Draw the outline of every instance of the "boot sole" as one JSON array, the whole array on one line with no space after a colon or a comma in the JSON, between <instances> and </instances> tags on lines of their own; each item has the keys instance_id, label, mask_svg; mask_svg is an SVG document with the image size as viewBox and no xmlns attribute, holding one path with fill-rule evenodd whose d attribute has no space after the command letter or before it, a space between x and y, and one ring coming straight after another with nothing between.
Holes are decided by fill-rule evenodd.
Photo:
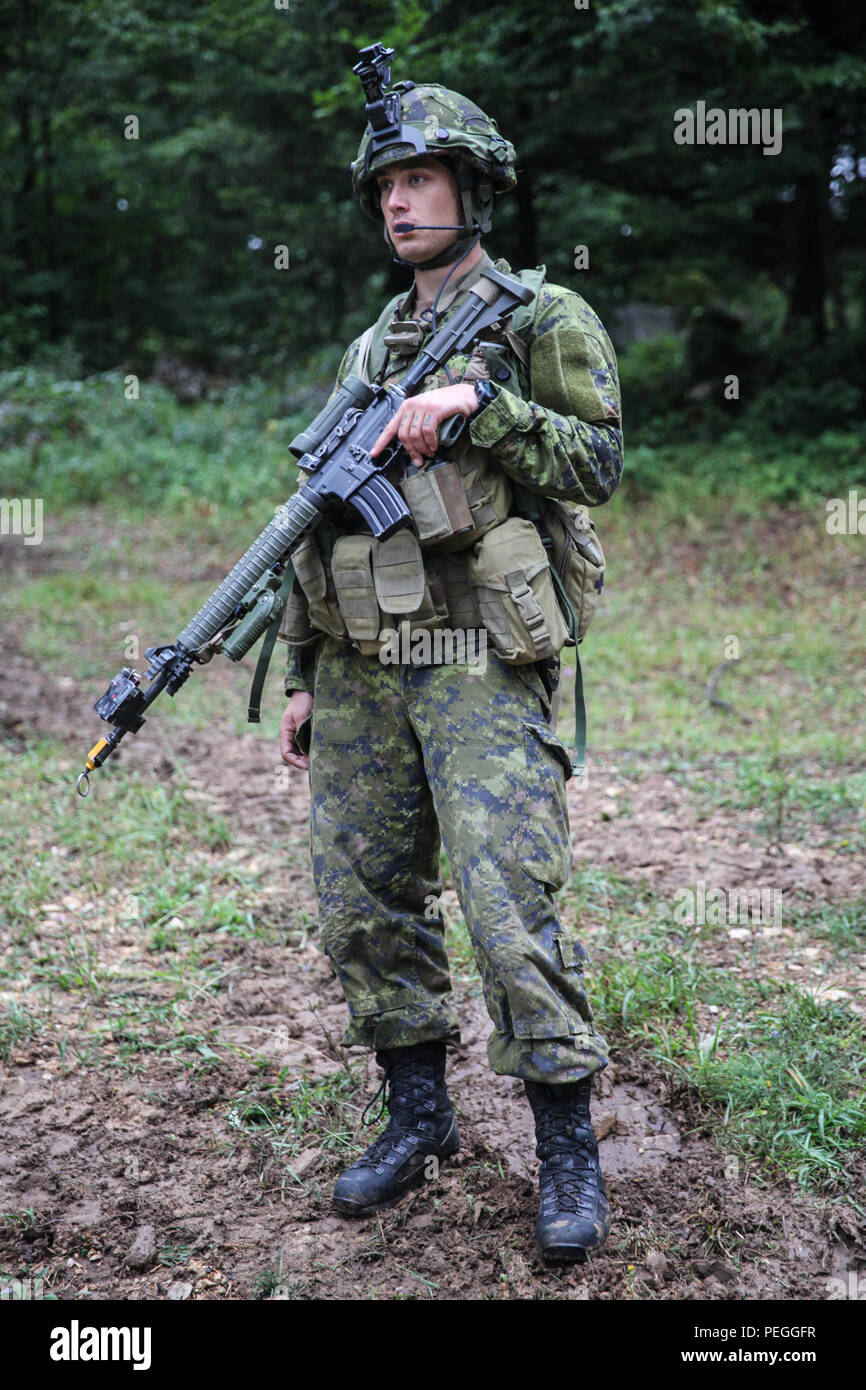
<instances>
[{"instance_id":1,"label":"boot sole","mask_svg":"<svg viewBox=\"0 0 866 1390\"><path fill-rule=\"evenodd\" d=\"M355 1203L340 1197L332 1196L332 1205L340 1214L352 1217L365 1216L397 1206L409 1193L425 1183L423 1163L409 1178L400 1192L390 1199L375 1203ZM445 1139L435 1150L424 1157L435 1157L441 1161L453 1155L459 1148L459 1135L455 1118Z\"/></svg>"},{"instance_id":2,"label":"boot sole","mask_svg":"<svg viewBox=\"0 0 866 1390\"><path fill-rule=\"evenodd\" d=\"M610 1232L611 1224L609 1218L605 1224L603 1236L587 1245L582 1245L565 1243L550 1245L546 1247L538 1240L538 1247L542 1257L546 1262L563 1264L567 1263L582 1264L587 1261L589 1253L599 1250L605 1244Z\"/></svg>"},{"instance_id":3,"label":"boot sole","mask_svg":"<svg viewBox=\"0 0 866 1390\"><path fill-rule=\"evenodd\" d=\"M539 1247L542 1258L546 1263L569 1264L585 1264L588 1259L588 1251L582 1247L575 1247L563 1246L544 1249L540 1246Z\"/></svg>"}]
</instances>

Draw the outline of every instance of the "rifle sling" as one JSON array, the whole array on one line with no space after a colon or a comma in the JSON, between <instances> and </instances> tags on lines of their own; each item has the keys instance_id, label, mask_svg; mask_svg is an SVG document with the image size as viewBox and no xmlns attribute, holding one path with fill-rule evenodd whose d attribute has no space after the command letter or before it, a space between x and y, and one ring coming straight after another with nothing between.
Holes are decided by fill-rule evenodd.
<instances>
[{"instance_id":1,"label":"rifle sling","mask_svg":"<svg viewBox=\"0 0 866 1390\"><path fill-rule=\"evenodd\" d=\"M277 638L283 610L294 580L294 567L290 558L286 562L275 610L275 616L266 631L260 652L250 691L247 719L249 723L259 723L261 702L265 680Z\"/></svg>"}]
</instances>

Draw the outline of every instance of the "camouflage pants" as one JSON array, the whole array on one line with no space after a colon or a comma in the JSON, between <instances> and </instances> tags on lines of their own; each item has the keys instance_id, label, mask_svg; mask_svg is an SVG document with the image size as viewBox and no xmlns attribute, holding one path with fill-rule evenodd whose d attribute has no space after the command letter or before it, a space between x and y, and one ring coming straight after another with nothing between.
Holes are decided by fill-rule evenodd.
<instances>
[{"instance_id":1,"label":"camouflage pants","mask_svg":"<svg viewBox=\"0 0 866 1390\"><path fill-rule=\"evenodd\" d=\"M595 1030L583 979L584 948L557 914L551 893L565 883L572 865L564 781L571 771L568 753L547 725L547 696L533 667L512 667L490 656L486 667L388 665L330 637L321 643L316 672L310 763L312 856L324 946L342 984L351 1017L344 1043L385 1049L438 1039L459 1042L440 910L440 844L446 846L494 1028L488 1040L489 1063L497 1073L546 1082L575 1081L607 1064L606 1042Z\"/></svg>"}]
</instances>

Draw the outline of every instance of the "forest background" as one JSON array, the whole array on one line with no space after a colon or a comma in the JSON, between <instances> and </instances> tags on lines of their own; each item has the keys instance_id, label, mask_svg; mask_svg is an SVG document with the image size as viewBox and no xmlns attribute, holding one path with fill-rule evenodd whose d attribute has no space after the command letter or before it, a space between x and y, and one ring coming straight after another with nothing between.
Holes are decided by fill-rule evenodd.
<instances>
[{"instance_id":1,"label":"forest background","mask_svg":"<svg viewBox=\"0 0 866 1390\"><path fill-rule=\"evenodd\" d=\"M352 198L349 175L364 123L360 84L350 71L358 47L379 38L397 49L393 79L436 80L473 96L518 148L519 187L498 204L489 247L516 267L546 263L550 280L578 289L600 314L618 349L623 382L629 487L652 494L674 475L784 501L814 490L830 496L862 477L866 325L866 12L853 0L701 0L686 7L669 0L458 5L446 0L356 4L210 0L183 6L126 0L0 0L4 45L0 65L0 364L9 371L27 365L49 375L3 377L4 491L33 491L32 475L51 477L55 503L105 499L121 479L147 502L177 504L185 491L236 502L261 495L278 451L328 391L343 348L408 281ZM676 143L677 112L758 108L779 115L781 146ZM238 440L247 463L226 499L224 467L206 468L191 435L213 461L220 432L209 411L176 430L172 402L224 402L230 391L234 426L265 411L271 434ZM162 382L136 420L105 372Z\"/></svg>"}]
</instances>

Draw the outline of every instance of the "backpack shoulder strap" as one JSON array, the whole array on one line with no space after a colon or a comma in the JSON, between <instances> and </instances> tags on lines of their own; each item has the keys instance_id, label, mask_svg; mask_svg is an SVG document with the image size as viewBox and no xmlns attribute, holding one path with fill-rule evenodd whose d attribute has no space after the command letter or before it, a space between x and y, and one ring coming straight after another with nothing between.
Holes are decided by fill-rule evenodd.
<instances>
[{"instance_id":1,"label":"backpack shoulder strap","mask_svg":"<svg viewBox=\"0 0 866 1390\"><path fill-rule=\"evenodd\" d=\"M359 343L359 351L355 371L355 375L366 385L370 385L369 362L371 345L376 326L374 323L364 331Z\"/></svg>"},{"instance_id":2,"label":"backpack shoulder strap","mask_svg":"<svg viewBox=\"0 0 866 1390\"><path fill-rule=\"evenodd\" d=\"M386 305L376 322L368 328L362 336L359 345L359 357L355 372L365 384L371 384L381 371L387 359L387 350L384 343L384 338L395 310L405 297L404 293L396 296Z\"/></svg>"},{"instance_id":3,"label":"backpack shoulder strap","mask_svg":"<svg viewBox=\"0 0 866 1390\"><path fill-rule=\"evenodd\" d=\"M513 313L511 323L512 329L517 336L524 330L529 328L533 322L537 311L537 305L535 297L529 304L519 306ZM521 270L516 278L524 285L531 289L536 298L546 278L546 268L543 264L531 270L527 269Z\"/></svg>"}]
</instances>

